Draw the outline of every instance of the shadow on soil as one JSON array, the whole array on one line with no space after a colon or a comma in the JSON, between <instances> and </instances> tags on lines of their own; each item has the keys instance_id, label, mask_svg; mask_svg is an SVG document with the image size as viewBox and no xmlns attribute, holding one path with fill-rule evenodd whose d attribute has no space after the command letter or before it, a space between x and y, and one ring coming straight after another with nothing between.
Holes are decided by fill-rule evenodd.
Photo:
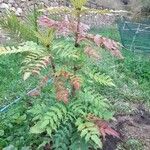
<instances>
[{"instance_id":1,"label":"shadow on soil","mask_svg":"<svg viewBox=\"0 0 150 150\"><path fill-rule=\"evenodd\" d=\"M144 106L138 105L137 108L138 111L133 113L134 114L128 115L119 115L119 113L116 117L117 120L115 124L113 123L112 123L114 128L120 133L121 137L120 139L115 138L111 136L107 136L105 141L104 144L103 150L116 150L118 145L125 142L129 139L137 139L141 141L143 145L143 149L145 150L149 150L150 148L150 112L143 107ZM124 148L126 149L125 146Z\"/></svg>"}]
</instances>

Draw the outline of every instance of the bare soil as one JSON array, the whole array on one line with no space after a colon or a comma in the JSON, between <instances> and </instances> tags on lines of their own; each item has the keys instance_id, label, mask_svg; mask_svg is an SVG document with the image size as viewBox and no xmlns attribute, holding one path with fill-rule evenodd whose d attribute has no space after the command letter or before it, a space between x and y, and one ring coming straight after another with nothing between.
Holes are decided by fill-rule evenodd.
<instances>
[{"instance_id":1,"label":"bare soil","mask_svg":"<svg viewBox=\"0 0 150 150\"><path fill-rule=\"evenodd\" d=\"M127 115L117 114L116 118L117 120L114 124L114 122L112 123L115 129L121 134L121 138L120 139L114 138L111 136L107 136L107 138L104 144L103 150L116 150L118 145L120 144L124 145L122 144L124 143L130 139L135 139L141 141L142 145L143 145L143 149L141 150L150 150L150 112L143 105L139 104L140 105L134 105L134 107L137 107L137 112L132 113L134 114ZM128 148L124 147L121 149L125 150L129 150ZM134 148L133 150L135 150Z\"/></svg>"}]
</instances>

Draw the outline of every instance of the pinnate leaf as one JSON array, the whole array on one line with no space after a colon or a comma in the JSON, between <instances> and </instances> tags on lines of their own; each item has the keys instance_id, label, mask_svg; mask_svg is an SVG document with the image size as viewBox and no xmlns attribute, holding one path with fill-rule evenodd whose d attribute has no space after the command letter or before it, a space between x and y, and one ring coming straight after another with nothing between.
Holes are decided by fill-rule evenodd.
<instances>
[{"instance_id":1,"label":"pinnate leaf","mask_svg":"<svg viewBox=\"0 0 150 150\"><path fill-rule=\"evenodd\" d=\"M100 137L99 137L96 135L92 135L91 138L92 141L100 147L98 148L102 148L102 143Z\"/></svg>"}]
</instances>

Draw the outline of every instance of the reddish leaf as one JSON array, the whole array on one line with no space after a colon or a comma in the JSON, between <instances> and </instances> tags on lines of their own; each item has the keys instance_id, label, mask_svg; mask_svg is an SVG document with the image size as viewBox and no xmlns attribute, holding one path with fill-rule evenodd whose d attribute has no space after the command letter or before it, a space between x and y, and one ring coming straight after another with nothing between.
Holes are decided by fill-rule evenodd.
<instances>
[{"instance_id":1,"label":"reddish leaf","mask_svg":"<svg viewBox=\"0 0 150 150\"><path fill-rule=\"evenodd\" d=\"M72 79L71 78L71 83L73 86L75 90L79 90L81 86L80 83L80 81L81 83L80 78L76 77Z\"/></svg>"},{"instance_id":2,"label":"reddish leaf","mask_svg":"<svg viewBox=\"0 0 150 150\"><path fill-rule=\"evenodd\" d=\"M43 17L40 17L38 21L39 25L46 27L53 28L57 28L58 24L58 22L49 18L45 16L41 16Z\"/></svg>"},{"instance_id":3,"label":"reddish leaf","mask_svg":"<svg viewBox=\"0 0 150 150\"><path fill-rule=\"evenodd\" d=\"M32 74L35 75L39 75L40 73L40 69L38 68L34 68L36 69L32 70Z\"/></svg>"},{"instance_id":4,"label":"reddish leaf","mask_svg":"<svg viewBox=\"0 0 150 150\"><path fill-rule=\"evenodd\" d=\"M116 43L115 41L108 38L103 37L99 35L85 34L81 34L79 37L78 41L86 40L86 39L94 42L97 46L101 46L104 47L111 52L111 54L121 59L125 59L124 58L121 53L119 49L120 49L120 45L117 41Z\"/></svg>"},{"instance_id":5,"label":"reddish leaf","mask_svg":"<svg viewBox=\"0 0 150 150\"><path fill-rule=\"evenodd\" d=\"M67 103L69 99L69 91L66 89L63 88L56 91L56 97L58 101L64 101L62 102Z\"/></svg>"},{"instance_id":6,"label":"reddish leaf","mask_svg":"<svg viewBox=\"0 0 150 150\"><path fill-rule=\"evenodd\" d=\"M105 133L109 135L111 135L115 137L120 138L119 133L116 132L116 131L109 127L108 126L105 130Z\"/></svg>"},{"instance_id":7,"label":"reddish leaf","mask_svg":"<svg viewBox=\"0 0 150 150\"><path fill-rule=\"evenodd\" d=\"M55 80L54 85L55 83L56 95L56 99L59 101L64 101L62 102L67 103L69 99L69 92L67 88L66 90L64 83L65 85L64 81L63 81L59 78L57 77Z\"/></svg>"},{"instance_id":8,"label":"reddish leaf","mask_svg":"<svg viewBox=\"0 0 150 150\"><path fill-rule=\"evenodd\" d=\"M106 134L105 130L102 128L100 129L99 130L101 134L103 139L105 140Z\"/></svg>"},{"instance_id":9,"label":"reddish leaf","mask_svg":"<svg viewBox=\"0 0 150 150\"><path fill-rule=\"evenodd\" d=\"M101 133L104 140L105 140L105 136L108 134L109 135L111 135L115 137L120 138L119 133L118 133L110 127L109 126L107 122L102 120L102 119L99 118L92 115L89 115L88 118L89 120L95 123L95 126L96 124L99 129L100 133Z\"/></svg>"},{"instance_id":10,"label":"reddish leaf","mask_svg":"<svg viewBox=\"0 0 150 150\"><path fill-rule=\"evenodd\" d=\"M95 39L93 39L95 43L99 46L102 44L102 40L100 35L97 35L93 37Z\"/></svg>"},{"instance_id":11,"label":"reddish leaf","mask_svg":"<svg viewBox=\"0 0 150 150\"><path fill-rule=\"evenodd\" d=\"M86 46L88 47L85 47L84 51L88 56L97 60L100 60L101 57L100 56L97 51L96 51L90 46Z\"/></svg>"},{"instance_id":12,"label":"reddish leaf","mask_svg":"<svg viewBox=\"0 0 150 150\"><path fill-rule=\"evenodd\" d=\"M61 71L59 76L61 76L67 79L69 79L71 75L72 74L66 71Z\"/></svg>"},{"instance_id":13,"label":"reddish leaf","mask_svg":"<svg viewBox=\"0 0 150 150\"><path fill-rule=\"evenodd\" d=\"M65 18L63 21L56 21L49 18L45 16L43 16L39 18L38 23L42 26L50 28L52 28L56 29L58 35L66 36L75 32L77 32L77 27L78 23L77 22L73 20L69 20L67 16ZM89 26L83 23L80 23L79 26L79 30L80 30L79 32L83 34L84 33L90 28Z\"/></svg>"},{"instance_id":14,"label":"reddish leaf","mask_svg":"<svg viewBox=\"0 0 150 150\"><path fill-rule=\"evenodd\" d=\"M45 78L44 76L40 82L39 86L40 88L44 87L47 83L49 79L48 75L47 77L46 75Z\"/></svg>"}]
</instances>

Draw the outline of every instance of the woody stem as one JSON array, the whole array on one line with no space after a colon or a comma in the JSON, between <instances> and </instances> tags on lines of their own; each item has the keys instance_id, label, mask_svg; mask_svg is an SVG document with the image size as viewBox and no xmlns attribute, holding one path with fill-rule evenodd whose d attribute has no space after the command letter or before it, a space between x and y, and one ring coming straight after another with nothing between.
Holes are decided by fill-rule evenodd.
<instances>
[{"instance_id":1,"label":"woody stem","mask_svg":"<svg viewBox=\"0 0 150 150\"><path fill-rule=\"evenodd\" d=\"M75 35L75 46L76 48L80 46L78 42L79 35L80 27L80 11L79 9L77 16L77 26L76 30L77 28ZM76 87L72 86L71 95L73 98L75 96L76 92L75 88ZM73 72L74 70L74 75L75 75L77 70L78 70L75 64L74 63Z\"/></svg>"}]
</instances>

